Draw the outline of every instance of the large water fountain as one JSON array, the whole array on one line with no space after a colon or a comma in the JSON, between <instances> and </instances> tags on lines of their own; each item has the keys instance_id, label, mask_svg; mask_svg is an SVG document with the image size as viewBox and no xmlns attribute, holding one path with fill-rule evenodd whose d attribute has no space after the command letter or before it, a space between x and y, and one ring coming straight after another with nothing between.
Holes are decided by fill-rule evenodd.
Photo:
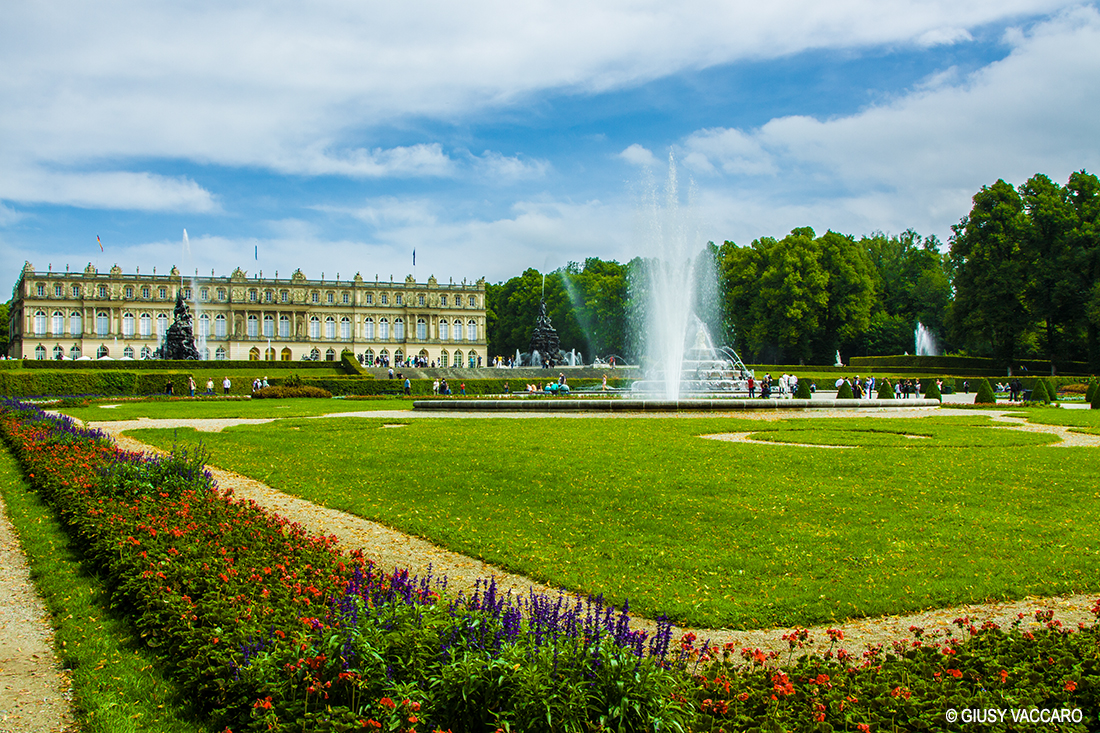
<instances>
[{"instance_id":1,"label":"large water fountain","mask_svg":"<svg viewBox=\"0 0 1100 733\"><path fill-rule=\"evenodd\" d=\"M706 307L698 291L713 281L712 290L717 291L715 271L707 260L709 253L701 247L701 239L689 205L681 208L676 164L670 153L668 177L661 197L656 185L650 185L644 210L647 220L644 234L650 256L646 264L646 322L642 328L646 338L647 369L646 378L633 384L634 393L657 394L668 400L678 400L683 393L693 395L747 391L747 379L751 374L734 351L728 347L716 348L712 337L696 309Z\"/></svg>"},{"instance_id":2,"label":"large water fountain","mask_svg":"<svg viewBox=\"0 0 1100 733\"><path fill-rule=\"evenodd\" d=\"M917 356L939 356L939 348L936 340L933 334L922 324L918 321L914 334L915 351Z\"/></svg>"}]
</instances>

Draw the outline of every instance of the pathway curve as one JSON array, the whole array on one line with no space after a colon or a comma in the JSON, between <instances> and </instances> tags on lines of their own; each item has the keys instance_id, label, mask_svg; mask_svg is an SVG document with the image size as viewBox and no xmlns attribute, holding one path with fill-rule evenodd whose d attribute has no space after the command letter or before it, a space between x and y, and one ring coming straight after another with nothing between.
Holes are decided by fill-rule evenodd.
<instances>
[{"instance_id":1,"label":"pathway curve","mask_svg":"<svg viewBox=\"0 0 1100 733\"><path fill-rule=\"evenodd\" d=\"M69 698L71 685L55 654L50 616L30 579L30 572L17 534L9 519L4 503L0 499L0 733L50 733L75 730Z\"/></svg>"},{"instance_id":2,"label":"pathway curve","mask_svg":"<svg viewBox=\"0 0 1100 733\"><path fill-rule=\"evenodd\" d=\"M525 595L531 590L556 595L560 590L446 549L375 522L290 496L253 479L211 466L219 487L299 523L312 533L336 536L345 549L359 548L383 568L404 567L414 573L447 576L450 591L471 590L475 581L493 576L502 590ZM1034 615L1037 610L1054 610L1056 619L1071 627L1094 621L1094 594L1063 597L1031 597L1017 601L963 605L898 616L864 618L810 628L819 650L828 648L826 628L834 627L844 631L844 647L853 650L913 637L910 627L923 627L925 638L958 632L953 620L968 616L977 627L988 620L1008 628L1022 613L1024 629L1041 627ZM130 421L88 423L110 435L122 448L138 452L159 452L155 448L123 434L127 430L150 427L188 427L205 432L217 432L230 425L266 423L275 420L243 419L198 420L194 419L142 419ZM793 629L781 628L745 631L681 628L715 644L733 643L736 647L785 652L789 648L782 637ZM1003 411L955 410L952 414L982 414L1007 423L1004 427L1059 435L1063 442L1052 445L1100 446L1100 437L1075 433L1059 426L1033 425L1020 418L1008 417ZM365 411L327 415L323 417L368 417L385 419L471 417L468 413L437 413L421 415L405 411ZM764 412L751 417L765 421L803 417L851 417L851 411L825 411L809 414ZM936 410L911 409L871 413L877 418L912 417L937 414ZM634 617L632 626L652 630L655 626L650 619ZM497 413L494 417L533 418L534 413ZM746 413L731 413L729 417L746 418ZM759 445L768 445L762 441L749 441Z\"/></svg>"}]
</instances>

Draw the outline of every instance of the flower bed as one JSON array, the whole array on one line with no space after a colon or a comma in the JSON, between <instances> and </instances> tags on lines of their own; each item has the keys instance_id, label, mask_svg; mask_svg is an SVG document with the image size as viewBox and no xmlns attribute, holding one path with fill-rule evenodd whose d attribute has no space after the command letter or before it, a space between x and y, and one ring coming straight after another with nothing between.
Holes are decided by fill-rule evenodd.
<instances>
[{"instance_id":1,"label":"flower bed","mask_svg":"<svg viewBox=\"0 0 1100 733\"><path fill-rule=\"evenodd\" d=\"M1087 730L1096 728L1100 686L1100 636L1095 627L1066 630L1048 614L1038 614L1039 630L978 628L959 618L960 635L931 640L914 627L911 639L855 656L838 647L844 636L833 629L824 654L806 655L813 641L804 630L788 635L789 655L713 647L689 634L673 645L668 623L652 636L630 629L626 609L609 608L598 599L576 602L561 596L501 596L491 580L469 595L448 596L444 579L382 572L359 555L342 555L328 538L309 536L299 527L217 491L203 467L203 456L176 451L168 458L149 459L117 450L101 435L15 402L0 408L0 429L36 489L61 516L88 559L96 564L143 636L214 724L236 731L428 730L438 726L456 731L621 729L626 730L876 730L944 728L949 712L982 711L982 731L1023 728L1014 714L1058 715L1056 730ZM1005 711L1005 718L990 722L992 710Z\"/></svg>"}]
</instances>

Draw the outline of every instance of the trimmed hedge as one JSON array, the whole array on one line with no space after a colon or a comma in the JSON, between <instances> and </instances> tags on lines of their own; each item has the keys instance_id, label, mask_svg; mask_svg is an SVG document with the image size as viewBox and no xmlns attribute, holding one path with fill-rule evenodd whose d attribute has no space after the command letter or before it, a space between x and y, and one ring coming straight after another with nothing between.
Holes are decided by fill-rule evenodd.
<instances>
[{"instance_id":1,"label":"trimmed hedge","mask_svg":"<svg viewBox=\"0 0 1100 733\"><path fill-rule=\"evenodd\" d=\"M930 379L926 380L921 380L924 390L923 394L925 399L934 399L942 401L942 396L940 388L935 379Z\"/></svg>"},{"instance_id":2,"label":"trimmed hedge","mask_svg":"<svg viewBox=\"0 0 1100 733\"><path fill-rule=\"evenodd\" d=\"M848 381L843 381L837 391L837 399L854 399L854 394L851 386Z\"/></svg>"},{"instance_id":3,"label":"trimmed hedge","mask_svg":"<svg viewBox=\"0 0 1100 733\"><path fill-rule=\"evenodd\" d=\"M811 380L807 379L798 379L795 395L795 399L812 399L813 393L810 387Z\"/></svg>"},{"instance_id":4,"label":"trimmed hedge","mask_svg":"<svg viewBox=\"0 0 1100 733\"><path fill-rule=\"evenodd\" d=\"M988 380L983 378L978 381L974 404L996 404L996 397Z\"/></svg>"},{"instance_id":5,"label":"trimmed hedge","mask_svg":"<svg viewBox=\"0 0 1100 733\"><path fill-rule=\"evenodd\" d=\"M1029 401L1034 402L1048 403L1050 401L1043 380L1037 378L1032 386Z\"/></svg>"},{"instance_id":6,"label":"trimmed hedge","mask_svg":"<svg viewBox=\"0 0 1100 733\"><path fill-rule=\"evenodd\" d=\"M259 399L298 398L300 397L309 398L332 398L332 393L326 390L310 386L271 386L252 392L252 399Z\"/></svg>"},{"instance_id":7,"label":"trimmed hedge","mask_svg":"<svg viewBox=\"0 0 1100 733\"><path fill-rule=\"evenodd\" d=\"M884 379L879 382L877 393L877 397L880 399L894 399L895 395L893 387L888 379Z\"/></svg>"},{"instance_id":8,"label":"trimmed hedge","mask_svg":"<svg viewBox=\"0 0 1100 733\"><path fill-rule=\"evenodd\" d=\"M135 360L131 361L113 360L67 361L45 360L15 360L8 362L27 369L38 370L130 371L214 369L232 371L244 369L265 369L269 371L277 371L297 369L316 370L330 370L341 367L343 362L283 361L213 360L204 361L184 360Z\"/></svg>"},{"instance_id":9,"label":"trimmed hedge","mask_svg":"<svg viewBox=\"0 0 1100 733\"><path fill-rule=\"evenodd\" d=\"M993 376L1004 375L1006 371L1005 366L994 359L960 356L930 356L897 355L893 356L863 357L851 357L850 368L874 368L878 369L894 367L923 370L932 373L947 371L958 373ZM1044 360L1024 360L1014 363L1013 367L1022 366L1029 372L1043 374L1050 374L1052 362ZM1088 366L1085 362L1061 362L1055 365L1061 374L1089 374Z\"/></svg>"}]
</instances>

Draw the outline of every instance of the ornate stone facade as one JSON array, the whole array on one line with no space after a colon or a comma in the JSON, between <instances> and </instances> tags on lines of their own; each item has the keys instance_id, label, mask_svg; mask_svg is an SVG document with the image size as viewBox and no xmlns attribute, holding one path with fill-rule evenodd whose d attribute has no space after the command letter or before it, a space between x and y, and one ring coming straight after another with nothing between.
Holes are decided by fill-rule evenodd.
<instances>
[{"instance_id":1,"label":"ornate stone facade","mask_svg":"<svg viewBox=\"0 0 1100 733\"><path fill-rule=\"evenodd\" d=\"M238 268L228 277L182 276L174 266L168 275L124 274L118 265L101 274L90 264L81 272L39 272L28 262L14 288L9 315L10 357L30 359L81 358L148 358L162 342L170 324L178 290L192 310L197 347L206 359L300 360L304 359L337 360L345 349L359 357L396 365L409 358L420 358L428 365L470 367L486 363L485 281L440 284L434 276L419 284L410 275L403 281L366 281L357 274L353 280L310 280L298 269L288 278L253 276Z\"/></svg>"}]
</instances>

